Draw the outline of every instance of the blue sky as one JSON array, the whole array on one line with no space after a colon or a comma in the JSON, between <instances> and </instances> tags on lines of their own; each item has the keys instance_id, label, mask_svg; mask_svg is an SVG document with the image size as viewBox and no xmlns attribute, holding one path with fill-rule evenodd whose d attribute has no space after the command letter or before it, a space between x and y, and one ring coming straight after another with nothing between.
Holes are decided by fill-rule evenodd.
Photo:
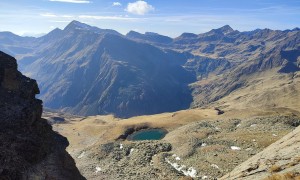
<instances>
[{"instance_id":1,"label":"blue sky","mask_svg":"<svg viewBox=\"0 0 300 180\"><path fill-rule=\"evenodd\" d=\"M182 32L190 32L198 34L228 24L234 29L242 31L253 30L259 28L282 29L292 29L296 27L300 27L300 0L147 0L143 1L129 0L29 0L10 0L0 2L0 31L10 31L20 35L37 35L46 33L57 27L64 28L70 21L75 20L102 28L114 29L124 34L131 30L134 30L143 33L148 31L155 32L173 37L179 36Z\"/></svg>"}]
</instances>

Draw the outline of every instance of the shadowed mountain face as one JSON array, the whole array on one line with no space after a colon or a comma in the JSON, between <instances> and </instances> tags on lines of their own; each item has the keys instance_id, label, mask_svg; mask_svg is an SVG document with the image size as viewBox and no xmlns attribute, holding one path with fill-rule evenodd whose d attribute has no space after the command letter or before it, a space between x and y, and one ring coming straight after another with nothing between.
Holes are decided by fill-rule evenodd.
<instances>
[{"instance_id":1,"label":"shadowed mountain face","mask_svg":"<svg viewBox=\"0 0 300 180\"><path fill-rule=\"evenodd\" d=\"M86 115L107 114L112 113L121 117L126 117L138 115L159 113L189 108L192 99L191 92L187 85L196 80L192 72L186 70L180 65L185 63L186 59L185 55L171 51L166 52L148 44L135 42L111 31L102 32L87 25L76 22L72 22L63 30L54 30L49 34L37 40L42 48L37 49L30 57L26 57L20 60L23 65L23 72L37 79L41 88L41 94L40 98L44 100L44 105L49 108L66 110L66 111L82 115Z\"/></svg>"},{"instance_id":2,"label":"shadowed mountain face","mask_svg":"<svg viewBox=\"0 0 300 180\"><path fill-rule=\"evenodd\" d=\"M4 39L2 46L18 57L21 71L38 80L41 90L40 98L44 100L45 107L60 109L73 113L84 115L107 114L112 113L121 117L128 117L138 115L159 113L207 105L220 99L239 89L249 85L248 79L252 75L267 71L276 69L276 74L285 74L296 73L299 69L300 33L299 29L280 31L265 29L259 29L247 32L241 32L234 30L229 25L200 34L185 33L174 39L154 33L141 34L133 31L124 36L113 30L101 29L84 24L74 20L64 30L56 29L41 38L26 38L0 33L0 38ZM20 51L21 47L27 47L26 51Z\"/></svg>"}]
</instances>

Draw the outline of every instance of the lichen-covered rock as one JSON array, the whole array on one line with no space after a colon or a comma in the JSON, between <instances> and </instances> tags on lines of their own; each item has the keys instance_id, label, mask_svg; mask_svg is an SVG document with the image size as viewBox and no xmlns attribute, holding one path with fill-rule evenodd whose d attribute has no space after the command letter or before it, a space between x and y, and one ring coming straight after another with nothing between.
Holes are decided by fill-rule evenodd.
<instances>
[{"instance_id":1,"label":"lichen-covered rock","mask_svg":"<svg viewBox=\"0 0 300 180\"><path fill-rule=\"evenodd\" d=\"M74 161L65 149L68 144L67 139L55 133L47 122L41 118L42 110L42 101L35 98L39 91L36 81L22 75L17 69L17 64L15 59L0 51L0 138L0 179L83 179L75 165Z\"/></svg>"}]
</instances>

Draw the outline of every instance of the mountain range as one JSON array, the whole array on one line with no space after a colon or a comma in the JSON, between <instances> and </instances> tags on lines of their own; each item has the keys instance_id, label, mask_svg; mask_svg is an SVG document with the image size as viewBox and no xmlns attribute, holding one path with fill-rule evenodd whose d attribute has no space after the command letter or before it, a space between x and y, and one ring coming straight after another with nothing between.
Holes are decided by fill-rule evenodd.
<instances>
[{"instance_id":1,"label":"mountain range","mask_svg":"<svg viewBox=\"0 0 300 180\"><path fill-rule=\"evenodd\" d=\"M113 30L96 28L77 21L73 21L63 29L55 29L44 36L38 38L17 36L9 32L0 32L0 49L16 57L23 73L37 80L41 91L40 97L44 102L45 107L82 115L113 114L119 117L129 117L139 115L153 114L197 107L211 106L223 109L240 108L259 104L263 107L281 107L296 109L300 107L299 94L300 87L296 82L300 68L300 32L298 28L283 31L266 29L258 29L253 31L241 32L234 30L228 25L200 34L184 33L176 39L150 32L143 34L132 31L125 35ZM244 99L248 97L253 97L248 102Z\"/></svg>"}]
</instances>

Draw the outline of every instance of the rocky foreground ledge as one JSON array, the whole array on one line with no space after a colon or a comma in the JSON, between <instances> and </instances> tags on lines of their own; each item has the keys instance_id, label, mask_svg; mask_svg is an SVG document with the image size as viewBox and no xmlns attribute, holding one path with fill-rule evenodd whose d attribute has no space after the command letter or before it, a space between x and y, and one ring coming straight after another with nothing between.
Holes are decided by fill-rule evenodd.
<instances>
[{"instance_id":1,"label":"rocky foreground ledge","mask_svg":"<svg viewBox=\"0 0 300 180\"><path fill-rule=\"evenodd\" d=\"M22 75L17 69L17 63L14 58L0 51L0 138L0 179L83 179L75 165L74 161L65 149L68 145L67 139L55 133L45 120L41 118L42 110L42 101L35 98L39 91L36 81Z\"/></svg>"},{"instance_id":2,"label":"rocky foreground ledge","mask_svg":"<svg viewBox=\"0 0 300 180\"><path fill-rule=\"evenodd\" d=\"M249 159L235 168L234 170L223 177L219 180L237 179L250 180L256 179L273 180L300 180L300 126L293 131L268 147L264 150Z\"/></svg>"}]
</instances>

